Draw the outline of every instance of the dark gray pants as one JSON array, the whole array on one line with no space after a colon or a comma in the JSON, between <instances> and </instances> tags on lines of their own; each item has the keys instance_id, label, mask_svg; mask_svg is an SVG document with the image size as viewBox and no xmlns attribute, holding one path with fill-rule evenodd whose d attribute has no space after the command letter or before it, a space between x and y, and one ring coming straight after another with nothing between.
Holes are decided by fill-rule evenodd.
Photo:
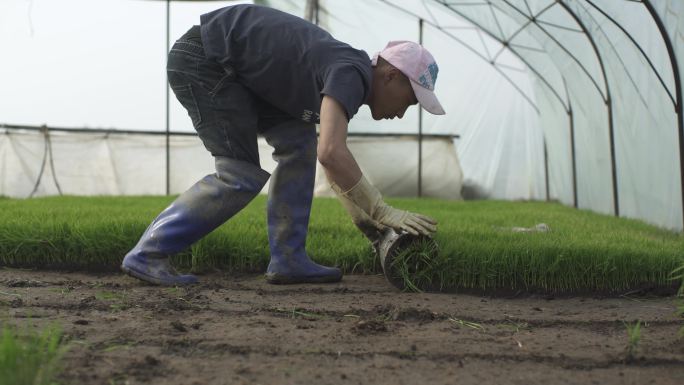
<instances>
[{"instance_id":1,"label":"dark gray pants","mask_svg":"<svg viewBox=\"0 0 684 385\"><path fill-rule=\"evenodd\" d=\"M187 111L198 134L207 150L215 157L226 157L246 161L260 167L257 140L257 134L263 134L269 142L278 141L277 137L285 136L298 137L308 137L307 143L314 146L309 152L315 150L315 125L293 118L261 99L237 81L234 70L206 58L202 45L199 26L194 26L174 44L168 56L167 71L170 86L177 98Z\"/></svg>"}]
</instances>

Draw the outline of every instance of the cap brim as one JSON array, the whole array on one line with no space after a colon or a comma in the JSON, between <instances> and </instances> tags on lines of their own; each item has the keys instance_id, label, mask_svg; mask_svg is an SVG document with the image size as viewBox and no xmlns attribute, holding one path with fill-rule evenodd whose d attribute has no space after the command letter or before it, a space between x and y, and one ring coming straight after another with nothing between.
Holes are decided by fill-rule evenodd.
<instances>
[{"instance_id":1,"label":"cap brim","mask_svg":"<svg viewBox=\"0 0 684 385\"><path fill-rule=\"evenodd\" d=\"M427 89L423 87L419 84L411 80L411 85L414 91L415 96L419 103L424 109L432 114L437 115L444 115L445 112L433 91Z\"/></svg>"}]
</instances>

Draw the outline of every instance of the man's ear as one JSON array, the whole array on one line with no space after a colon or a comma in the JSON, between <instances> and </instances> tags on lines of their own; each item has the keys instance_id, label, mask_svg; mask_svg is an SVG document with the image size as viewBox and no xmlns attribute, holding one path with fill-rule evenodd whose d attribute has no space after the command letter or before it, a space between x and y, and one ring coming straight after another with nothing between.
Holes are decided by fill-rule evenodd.
<instances>
[{"instance_id":1,"label":"man's ear","mask_svg":"<svg viewBox=\"0 0 684 385\"><path fill-rule=\"evenodd\" d=\"M401 74L401 71L394 67L390 65L389 64L386 68L383 78L385 80L385 84L392 80L396 80Z\"/></svg>"}]
</instances>

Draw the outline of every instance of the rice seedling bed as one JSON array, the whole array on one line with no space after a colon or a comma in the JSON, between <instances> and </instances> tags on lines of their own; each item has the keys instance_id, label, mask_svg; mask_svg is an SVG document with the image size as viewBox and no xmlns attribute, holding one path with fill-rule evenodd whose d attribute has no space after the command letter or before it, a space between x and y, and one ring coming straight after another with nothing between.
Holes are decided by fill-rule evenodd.
<instances>
[{"instance_id":1,"label":"rice seedling bed","mask_svg":"<svg viewBox=\"0 0 684 385\"><path fill-rule=\"evenodd\" d=\"M430 199L389 199L390 203L398 207L432 216L440 222L435 239L439 246L439 255L422 273L426 288L440 291L557 293L624 293L636 290L662 290L673 294L680 282L672 279L672 271L684 264L684 236L648 225L642 222L577 210L555 203L482 201L454 202ZM3 266L100 271L116 271L124 254L133 246L152 219L172 201L174 197L52 197L28 200L0 199L0 262ZM242 212L188 250L174 258L175 265L195 272L220 271L247 273L262 273L267 265L269 257L265 220L266 197L260 195ZM314 202L307 247L312 258L320 263L341 266L346 273L376 274L382 270L368 243L352 224L346 213L335 199L317 198ZM533 231L538 224L545 224L550 231Z\"/></svg>"},{"instance_id":2,"label":"rice seedling bed","mask_svg":"<svg viewBox=\"0 0 684 385\"><path fill-rule=\"evenodd\" d=\"M205 274L200 285L187 288L164 288L149 286L121 274L0 269L0 324L20 330L29 323L39 330L60 323L67 352L63 356L64 369L57 377L58 383L74 385L109 384L334 384L455 384L472 385L502 383L541 384L640 384L679 385L684 375L684 340L676 336L684 318L676 314L677 299L673 297L638 296L604 297L562 297L546 294L505 297L459 294L398 292L380 275L350 275L337 284L277 286L268 285L259 275Z\"/></svg>"}]
</instances>

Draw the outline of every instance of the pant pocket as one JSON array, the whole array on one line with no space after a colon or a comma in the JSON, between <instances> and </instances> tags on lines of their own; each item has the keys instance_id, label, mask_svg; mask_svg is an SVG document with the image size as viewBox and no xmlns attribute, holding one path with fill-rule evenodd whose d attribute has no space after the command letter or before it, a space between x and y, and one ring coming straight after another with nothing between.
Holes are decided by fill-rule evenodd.
<instances>
[{"instance_id":1,"label":"pant pocket","mask_svg":"<svg viewBox=\"0 0 684 385\"><path fill-rule=\"evenodd\" d=\"M192 85L187 83L186 85L171 86L172 90L181 104L187 111L191 119L193 126L197 129L201 125L202 121L202 116L201 116L197 101L193 92Z\"/></svg>"}]
</instances>

